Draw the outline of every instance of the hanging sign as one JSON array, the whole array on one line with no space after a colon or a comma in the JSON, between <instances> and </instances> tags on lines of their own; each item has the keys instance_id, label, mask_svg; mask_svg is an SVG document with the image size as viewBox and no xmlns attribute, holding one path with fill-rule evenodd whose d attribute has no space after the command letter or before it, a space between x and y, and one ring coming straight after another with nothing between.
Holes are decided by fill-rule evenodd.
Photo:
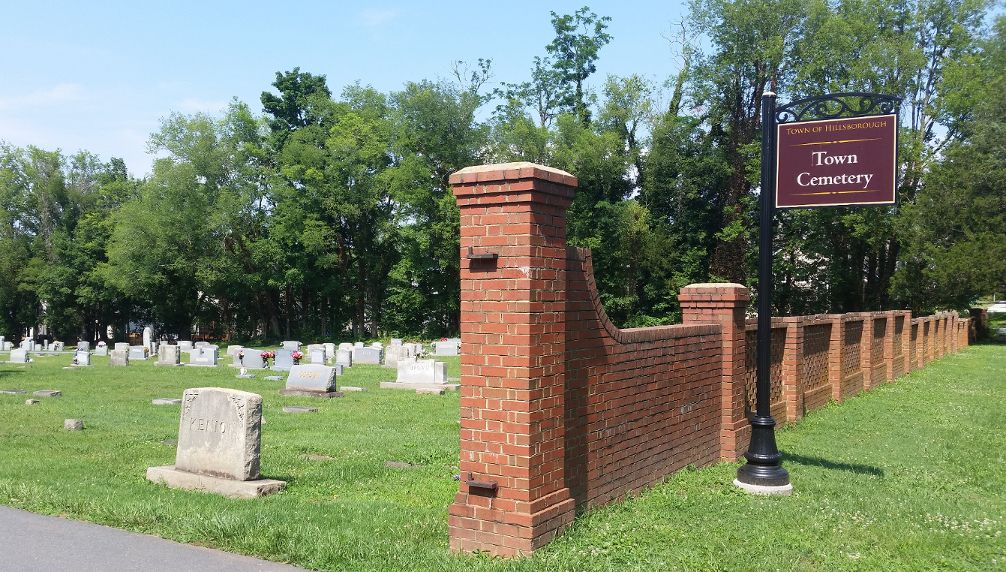
<instances>
[{"instance_id":1,"label":"hanging sign","mask_svg":"<svg viewBox=\"0 0 1006 572\"><path fill-rule=\"evenodd\" d=\"M882 115L777 124L776 179L776 208L805 208L829 206L894 204L896 195L897 114Z\"/></svg>"}]
</instances>

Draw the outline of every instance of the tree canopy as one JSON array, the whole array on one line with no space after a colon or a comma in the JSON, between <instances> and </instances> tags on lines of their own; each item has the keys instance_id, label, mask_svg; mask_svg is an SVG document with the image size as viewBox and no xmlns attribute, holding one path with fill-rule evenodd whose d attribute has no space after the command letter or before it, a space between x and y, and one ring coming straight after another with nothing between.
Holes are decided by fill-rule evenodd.
<instances>
[{"instance_id":1,"label":"tree canopy","mask_svg":"<svg viewBox=\"0 0 1006 572\"><path fill-rule=\"evenodd\" d=\"M898 205L785 211L774 218L775 312L782 314L910 308L920 313L967 306L983 295L1006 293L1006 103L1006 21L1000 16L988 29L989 0L692 0L677 46L680 73L661 84L637 74L600 76L610 19L585 7L570 14L551 13L554 36L531 61L527 79L493 86L492 61L457 62L448 78L405 81L400 90L385 94L355 82L334 95L325 76L294 69L278 73L261 98L261 115L237 99L220 115L174 113L163 120L147 146L159 155L150 177L131 179L122 160L0 145L0 332L15 337L40 324L56 337L93 339L112 324L121 332L145 322L184 336L195 331L229 339L367 337L392 334L433 337L457 334L460 314L459 215L447 178L462 167L488 162L533 161L570 171L581 181L568 214L568 242L592 249L597 284L608 315L621 327L666 324L681 319L676 293L690 282L731 281L754 286L762 93L774 90L783 102L829 92L868 91L901 97Z\"/></svg>"}]
</instances>

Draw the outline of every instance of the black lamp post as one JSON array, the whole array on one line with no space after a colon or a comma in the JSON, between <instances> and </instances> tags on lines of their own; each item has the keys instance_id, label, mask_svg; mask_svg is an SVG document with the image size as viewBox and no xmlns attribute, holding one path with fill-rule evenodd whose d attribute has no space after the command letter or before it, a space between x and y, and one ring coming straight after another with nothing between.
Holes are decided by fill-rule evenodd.
<instances>
[{"instance_id":1,"label":"black lamp post","mask_svg":"<svg viewBox=\"0 0 1006 572\"><path fill-rule=\"evenodd\" d=\"M772 245L772 229L775 199L775 132L776 93L764 92L762 100L762 147L760 215L758 304L756 414L751 420L752 430L750 445L745 455L747 463L738 469L736 485L751 492L766 494L789 494L792 489L787 471L781 467L781 455L777 448L774 432L775 423L770 410L771 319L772 271L773 256Z\"/></svg>"}]
</instances>

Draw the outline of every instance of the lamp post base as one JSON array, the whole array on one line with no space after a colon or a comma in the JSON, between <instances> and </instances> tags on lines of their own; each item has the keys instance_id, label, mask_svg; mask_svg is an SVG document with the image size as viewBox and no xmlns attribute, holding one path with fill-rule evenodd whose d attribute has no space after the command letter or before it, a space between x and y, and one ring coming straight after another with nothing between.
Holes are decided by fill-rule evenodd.
<instances>
[{"instance_id":1,"label":"lamp post base","mask_svg":"<svg viewBox=\"0 0 1006 572\"><path fill-rule=\"evenodd\" d=\"M787 496L791 495L793 489L792 484L787 484L779 486L768 486L745 483L737 479L734 480L734 485L752 494L761 495L780 495Z\"/></svg>"}]
</instances>

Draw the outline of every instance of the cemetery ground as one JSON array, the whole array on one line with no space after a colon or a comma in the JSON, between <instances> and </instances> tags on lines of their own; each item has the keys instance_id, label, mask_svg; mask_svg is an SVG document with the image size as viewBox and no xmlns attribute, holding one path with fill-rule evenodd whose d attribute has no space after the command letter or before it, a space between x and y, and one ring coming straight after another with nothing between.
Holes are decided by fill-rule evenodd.
<instances>
[{"instance_id":1,"label":"cemetery ground","mask_svg":"<svg viewBox=\"0 0 1006 572\"><path fill-rule=\"evenodd\" d=\"M842 404L833 404L778 432L778 443L795 489L791 497L752 497L731 485L738 465L731 463L681 471L638 495L580 515L564 535L531 558L510 560L447 553L447 508L458 488L459 397L454 391L441 396L378 388L380 382L395 378L394 370L358 364L337 381L368 389L333 399L277 396L283 382L262 380L268 372L257 371L254 379L235 379L235 368L153 367L153 360L119 368L105 367L108 358L93 357L94 367L63 371L71 356L37 357L31 366L0 365L0 389L61 389L61 397L38 397L39 405L24 405L29 395L0 394L0 504L97 523L321 570L754 570L1006 570L1006 503L1005 499L1006 345L977 345ZM147 467L173 463L178 432L179 407L151 404L152 398L180 397L185 388L206 386L231 387L263 395L262 476L288 481L287 490L267 497L245 501L154 485L143 478ZM318 413L284 414L283 406L317 406ZM83 419L84 431L63 430L67 418ZM458 358L439 358L448 363L448 376L459 377ZM412 466L387 466L390 460Z\"/></svg>"}]
</instances>

